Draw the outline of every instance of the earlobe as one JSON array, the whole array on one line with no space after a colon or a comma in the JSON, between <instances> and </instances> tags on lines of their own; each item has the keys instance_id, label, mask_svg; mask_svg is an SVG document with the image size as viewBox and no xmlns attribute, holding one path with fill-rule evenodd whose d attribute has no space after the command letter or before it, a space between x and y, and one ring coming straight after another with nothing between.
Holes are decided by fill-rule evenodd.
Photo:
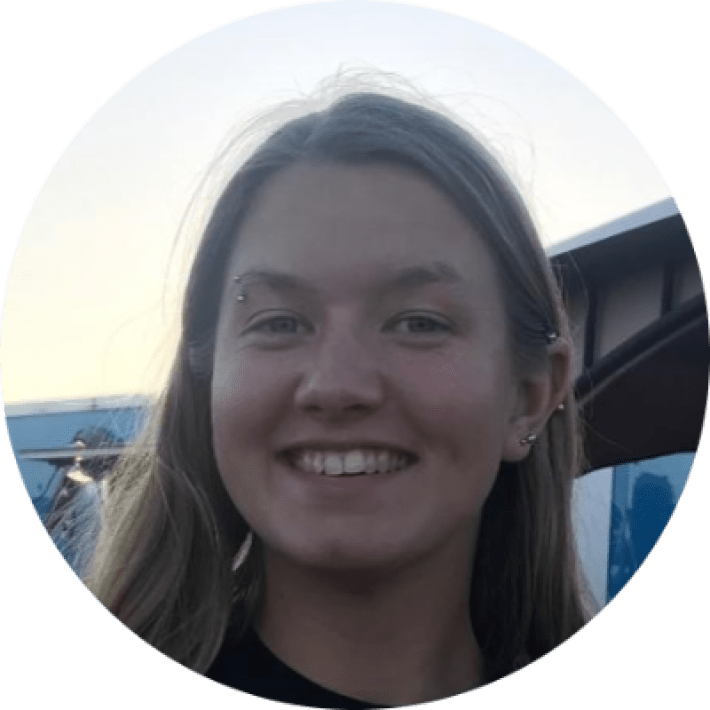
<instances>
[{"instance_id":1,"label":"earlobe","mask_svg":"<svg viewBox=\"0 0 710 710\"><path fill-rule=\"evenodd\" d=\"M559 339L549 346L549 354L548 365L546 369L534 375L526 377L520 382L517 406L517 410L511 420L503 452L503 462L518 462L526 458L535 442L544 429L550 416L558 410L569 392L571 368L571 350L569 345L564 339Z\"/></svg>"}]
</instances>

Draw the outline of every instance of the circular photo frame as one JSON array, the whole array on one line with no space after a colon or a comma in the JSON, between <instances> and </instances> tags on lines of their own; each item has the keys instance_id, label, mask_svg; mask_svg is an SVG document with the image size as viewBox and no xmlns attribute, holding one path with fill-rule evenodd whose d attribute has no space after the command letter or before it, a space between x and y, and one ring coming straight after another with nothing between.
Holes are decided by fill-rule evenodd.
<instances>
[{"instance_id":1,"label":"circular photo frame","mask_svg":"<svg viewBox=\"0 0 710 710\"><path fill-rule=\"evenodd\" d=\"M472 126L512 174L537 223L572 317L574 391L586 429L586 475L576 483L578 552L585 568L589 618L617 600L581 634L510 680L477 690L475 700L514 703L538 694L555 708L592 686L581 702L592 708L616 698L633 698L654 707L684 684L696 684L704 571L695 557L707 528L698 509L704 483L696 476L684 496L705 421L708 383L707 301L696 258L705 259L698 191L697 146L704 147L693 91L697 74L688 35L680 42L664 21L645 17L650 31L673 43L676 53L661 60L636 38L638 13L616 16L616 32L600 19L586 18L589 35L606 38L603 60L597 42L573 41L557 3L520 7L515 24L508 13L493 9L473 20L419 5L339 2L295 4L233 21L234 9L177 12L167 28L164 9L141 12L141 26L71 7L58 41L55 24L17 15L18 41L43 57L42 69L28 64L14 94L25 118L10 126L25 147L10 154L13 177L6 222L11 263L3 304L2 404L16 463L6 456L5 533L12 542L7 587L14 692L36 684L47 703L82 689L101 697L119 672L130 679L108 703L128 703L136 694L181 706L201 702L263 706L263 701L231 693L163 659L120 626L86 595L46 539L12 473L17 469L34 508L74 573L87 562L73 546L62 508L70 500L84 527L99 526L96 503L117 459L141 429L154 382L165 376L179 299L197 233L230 166L234 125L274 103L312 92L319 81L351 66L402 75ZM673 515L673 523L634 583L625 590ZM578 72L591 89L534 46ZM662 175L624 120L653 153ZM600 91L619 112L621 119L593 91ZM530 47L493 27L519 35ZM681 203L682 216L663 174ZM135 50L124 55L126 37ZM522 57L505 53L518 45Z\"/></svg>"}]
</instances>

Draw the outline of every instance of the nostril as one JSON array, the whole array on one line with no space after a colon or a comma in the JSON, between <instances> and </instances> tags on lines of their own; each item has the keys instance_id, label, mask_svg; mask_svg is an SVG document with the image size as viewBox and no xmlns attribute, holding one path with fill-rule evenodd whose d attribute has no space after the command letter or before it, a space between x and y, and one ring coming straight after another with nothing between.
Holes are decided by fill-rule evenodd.
<instances>
[{"instance_id":1,"label":"nostril","mask_svg":"<svg viewBox=\"0 0 710 710\"><path fill-rule=\"evenodd\" d=\"M383 398L383 386L382 375L370 353L364 352L362 342L356 341L350 331L337 330L325 338L314 358L304 368L295 395L295 404L302 410L313 414L341 416L345 414L356 415L363 415L378 408Z\"/></svg>"},{"instance_id":2,"label":"nostril","mask_svg":"<svg viewBox=\"0 0 710 710\"><path fill-rule=\"evenodd\" d=\"M382 392L379 382L363 383L359 386L355 383L350 387L339 386L334 384L330 386L323 378L303 384L296 393L295 402L296 406L305 412L316 415L327 415L339 417L345 415L364 415L374 411L380 406L383 398Z\"/></svg>"},{"instance_id":3,"label":"nostril","mask_svg":"<svg viewBox=\"0 0 710 710\"><path fill-rule=\"evenodd\" d=\"M372 406L367 404L361 403L354 403L345 407L345 409L353 411L368 411L372 409Z\"/></svg>"}]
</instances>

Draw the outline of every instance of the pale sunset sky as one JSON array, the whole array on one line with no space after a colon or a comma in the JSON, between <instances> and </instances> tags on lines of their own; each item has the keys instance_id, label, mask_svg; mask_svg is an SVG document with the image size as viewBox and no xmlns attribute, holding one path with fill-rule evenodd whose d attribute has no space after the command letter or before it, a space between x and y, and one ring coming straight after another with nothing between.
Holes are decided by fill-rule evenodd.
<instances>
[{"instance_id":1,"label":"pale sunset sky","mask_svg":"<svg viewBox=\"0 0 710 710\"><path fill-rule=\"evenodd\" d=\"M468 120L500 154L512 170L538 222L546 245L572 236L668 196L670 192L636 139L603 103L570 74L535 51L501 33L450 14L395 4L349 2L310 5L256 16L203 35L154 63L115 93L87 122L65 151L43 187L26 224L9 279L2 338L2 385L6 402L157 392L172 354L185 249L194 235L184 234L171 263L178 223L200 178L220 146L240 122L267 105L311 91L318 82L343 67L371 66L408 78Z\"/></svg>"}]
</instances>

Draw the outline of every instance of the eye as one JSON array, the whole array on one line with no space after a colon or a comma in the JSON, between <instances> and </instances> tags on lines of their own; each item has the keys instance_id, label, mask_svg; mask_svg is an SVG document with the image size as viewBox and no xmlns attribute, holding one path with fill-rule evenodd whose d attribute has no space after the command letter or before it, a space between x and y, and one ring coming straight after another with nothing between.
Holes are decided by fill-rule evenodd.
<instances>
[{"instance_id":1,"label":"eye","mask_svg":"<svg viewBox=\"0 0 710 710\"><path fill-rule=\"evenodd\" d=\"M245 334L258 334L268 336L295 336L304 334L312 330L308 323L297 315L283 314L273 315L266 317L258 317L246 329Z\"/></svg>"},{"instance_id":2,"label":"eye","mask_svg":"<svg viewBox=\"0 0 710 710\"><path fill-rule=\"evenodd\" d=\"M439 317L421 313L414 313L400 316L390 326L393 331L399 334L408 335L429 335L451 333L453 330L451 324Z\"/></svg>"},{"instance_id":3,"label":"eye","mask_svg":"<svg viewBox=\"0 0 710 710\"><path fill-rule=\"evenodd\" d=\"M293 334L297 333L300 325L296 318L288 316L279 316L277 317L271 318L258 324L254 329L264 332L276 334Z\"/></svg>"}]
</instances>

